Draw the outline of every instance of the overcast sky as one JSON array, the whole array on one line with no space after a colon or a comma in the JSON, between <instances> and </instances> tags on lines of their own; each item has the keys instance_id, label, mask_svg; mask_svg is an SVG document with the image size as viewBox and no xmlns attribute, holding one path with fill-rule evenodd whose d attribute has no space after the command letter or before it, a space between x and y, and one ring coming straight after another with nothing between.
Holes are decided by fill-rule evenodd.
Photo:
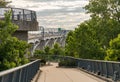
<instances>
[{"instance_id":1,"label":"overcast sky","mask_svg":"<svg viewBox=\"0 0 120 82\"><path fill-rule=\"evenodd\" d=\"M84 7L87 3L88 5L88 0L12 0L11 6L12 5L16 6L14 7L29 9L33 10L37 12L37 19L39 23L40 26L43 26L49 28L49 27L52 28L56 28L61 27L67 29L74 29L78 25L85 20L89 19L89 15L87 14L85 14L85 10L81 7Z\"/></svg>"}]
</instances>

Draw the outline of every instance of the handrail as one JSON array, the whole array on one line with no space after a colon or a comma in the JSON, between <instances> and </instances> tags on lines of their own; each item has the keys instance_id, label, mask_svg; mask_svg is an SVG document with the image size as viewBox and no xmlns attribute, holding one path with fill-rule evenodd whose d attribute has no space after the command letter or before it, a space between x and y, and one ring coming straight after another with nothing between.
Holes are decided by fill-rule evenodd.
<instances>
[{"instance_id":1,"label":"handrail","mask_svg":"<svg viewBox=\"0 0 120 82\"><path fill-rule=\"evenodd\" d=\"M65 62L67 62L67 60L72 62L77 63L73 65L77 65L75 66L81 69L83 69L93 74L96 74L104 77L109 78L115 82L120 81L120 62L112 61L97 60L87 59L76 58L69 56L63 56L65 57L61 59L64 59Z\"/></svg>"},{"instance_id":2,"label":"handrail","mask_svg":"<svg viewBox=\"0 0 120 82\"><path fill-rule=\"evenodd\" d=\"M66 57L75 59L80 60L89 61L102 62L115 63L116 63L120 64L120 62L116 61L111 61L101 60L89 59L76 58L69 56L64 56Z\"/></svg>"},{"instance_id":3,"label":"handrail","mask_svg":"<svg viewBox=\"0 0 120 82\"><path fill-rule=\"evenodd\" d=\"M72 67L76 67L79 68L83 70L86 70L88 72L101 77L101 76L105 78L106 78L107 82L108 80L108 78L113 81L116 82L120 81L120 62L112 61L97 60L87 59L76 58L69 56L64 56L56 55L50 56L52 55L46 55L48 56L44 58L48 58L52 57L51 58L53 57L55 59L61 59L59 60L63 61L58 64L60 64L60 66L62 62L62 67L63 66L65 66L70 67L68 66Z\"/></svg>"},{"instance_id":4,"label":"handrail","mask_svg":"<svg viewBox=\"0 0 120 82\"><path fill-rule=\"evenodd\" d=\"M28 66L40 60L36 60L34 61L29 63L18 67L7 70L1 71L0 73L0 77L7 74L18 70Z\"/></svg>"},{"instance_id":5,"label":"handrail","mask_svg":"<svg viewBox=\"0 0 120 82\"><path fill-rule=\"evenodd\" d=\"M3 71L0 72L0 82L30 82L35 75L39 69L40 64L40 60L36 60L34 61L29 63L18 67Z\"/></svg>"}]
</instances>

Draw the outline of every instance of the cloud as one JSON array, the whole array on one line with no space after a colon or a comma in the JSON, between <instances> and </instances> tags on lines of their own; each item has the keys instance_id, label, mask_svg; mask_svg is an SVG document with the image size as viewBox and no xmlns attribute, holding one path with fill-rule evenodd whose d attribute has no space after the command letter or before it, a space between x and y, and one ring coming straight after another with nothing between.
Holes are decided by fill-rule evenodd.
<instances>
[{"instance_id":1,"label":"cloud","mask_svg":"<svg viewBox=\"0 0 120 82\"><path fill-rule=\"evenodd\" d=\"M84 13L73 13L65 14L59 13L59 15L55 14L57 15L44 16L40 16L42 17L38 18L38 22L39 21L41 22L39 24L44 26L47 27L55 27L53 28L58 27L63 27L67 29L74 29L74 28L78 26L76 25L78 25L85 20L89 19L89 15L85 15Z\"/></svg>"},{"instance_id":2,"label":"cloud","mask_svg":"<svg viewBox=\"0 0 120 82\"><path fill-rule=\"evenodd\" d=\"M78 25L85 20L89 19L89 14L85 14L85 10L83 8L87 3L88 5L88 0L11 0L14 2L10 4L13 5L16 7L28 9L33 10L37 12L37 16L38 20L40 26L51 27L52 27L56 28L61 27L69 29L73 29Z\"/></svg>"}]
</instances>

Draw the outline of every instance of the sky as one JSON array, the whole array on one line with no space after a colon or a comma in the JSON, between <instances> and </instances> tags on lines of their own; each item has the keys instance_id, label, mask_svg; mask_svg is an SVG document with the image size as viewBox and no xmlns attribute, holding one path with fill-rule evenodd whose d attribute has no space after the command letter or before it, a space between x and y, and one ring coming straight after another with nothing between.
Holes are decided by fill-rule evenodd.
<instances>
[{"instance_id":1,"label":"sky","mask_svg":"<svg viewBox=\"0 0 120 82\"><path fill-rule=\"evenodd\" d=\"M37 19L39 23L39 26L43 26L47 28L60 28L71 29L69 30L76 28L79 24L85 20L88 20L89 18L89 14L85 14L85 10L83 8L85 5L89 3L88 0L12 0L12 3L9 5L12 5L14 7L28 9L36 11L37 15Z\"/></svg>"}]
</instances>

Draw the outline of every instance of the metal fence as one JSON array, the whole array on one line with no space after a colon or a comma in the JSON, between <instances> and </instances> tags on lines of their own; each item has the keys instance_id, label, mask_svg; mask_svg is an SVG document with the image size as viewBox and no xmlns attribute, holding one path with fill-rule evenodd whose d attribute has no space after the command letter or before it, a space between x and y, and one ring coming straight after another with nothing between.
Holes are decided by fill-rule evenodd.
<instances>
[{"instance_id":1,"label":"metal fence","mask_svg":"<svg viewBox=\"0 0 120 82\"><path fill-rule=\"evenodd\" d=\"M0 7L0 19L4 19L5 18L4 15L6 12L11 11L12 15L12 17L11 15L12 20L16 21L19 20L29 21L33 21L37 19L36 16L36 12L34 11L29 10L25 9L15 8L5 8L1 7L3 8Z\"/></svg>"},{"instance_id":2,"label":"metal fence","mask_svg":"<svg viewBox=\"0 0 120 82\"><path fill-rule=\"evenodd\" d=\"M8 70L0 72L0 82L31 82L32 79L35 75L39 69L40 64L40 60L35 60L37 61L34 61L25 65L21 66Z\"/></svg>"},{"instance_id":3,"label":"metal fence","mask_svg":"<svg viewBox=\"0 0 120 82\"><path fill-rule=\"evenodd\" d=\"M108 78L110 78L114 81L118 81L119 80L120 82L120 62L108 61L96 60L84 59L76 58L67 56L64 58L67 62L68 59L72 61L74 61L72 60L76 61L77 67L81 68L82 69L87 70L87 71L95 74L98 75Z\"/></svg>"}]
</instances>

